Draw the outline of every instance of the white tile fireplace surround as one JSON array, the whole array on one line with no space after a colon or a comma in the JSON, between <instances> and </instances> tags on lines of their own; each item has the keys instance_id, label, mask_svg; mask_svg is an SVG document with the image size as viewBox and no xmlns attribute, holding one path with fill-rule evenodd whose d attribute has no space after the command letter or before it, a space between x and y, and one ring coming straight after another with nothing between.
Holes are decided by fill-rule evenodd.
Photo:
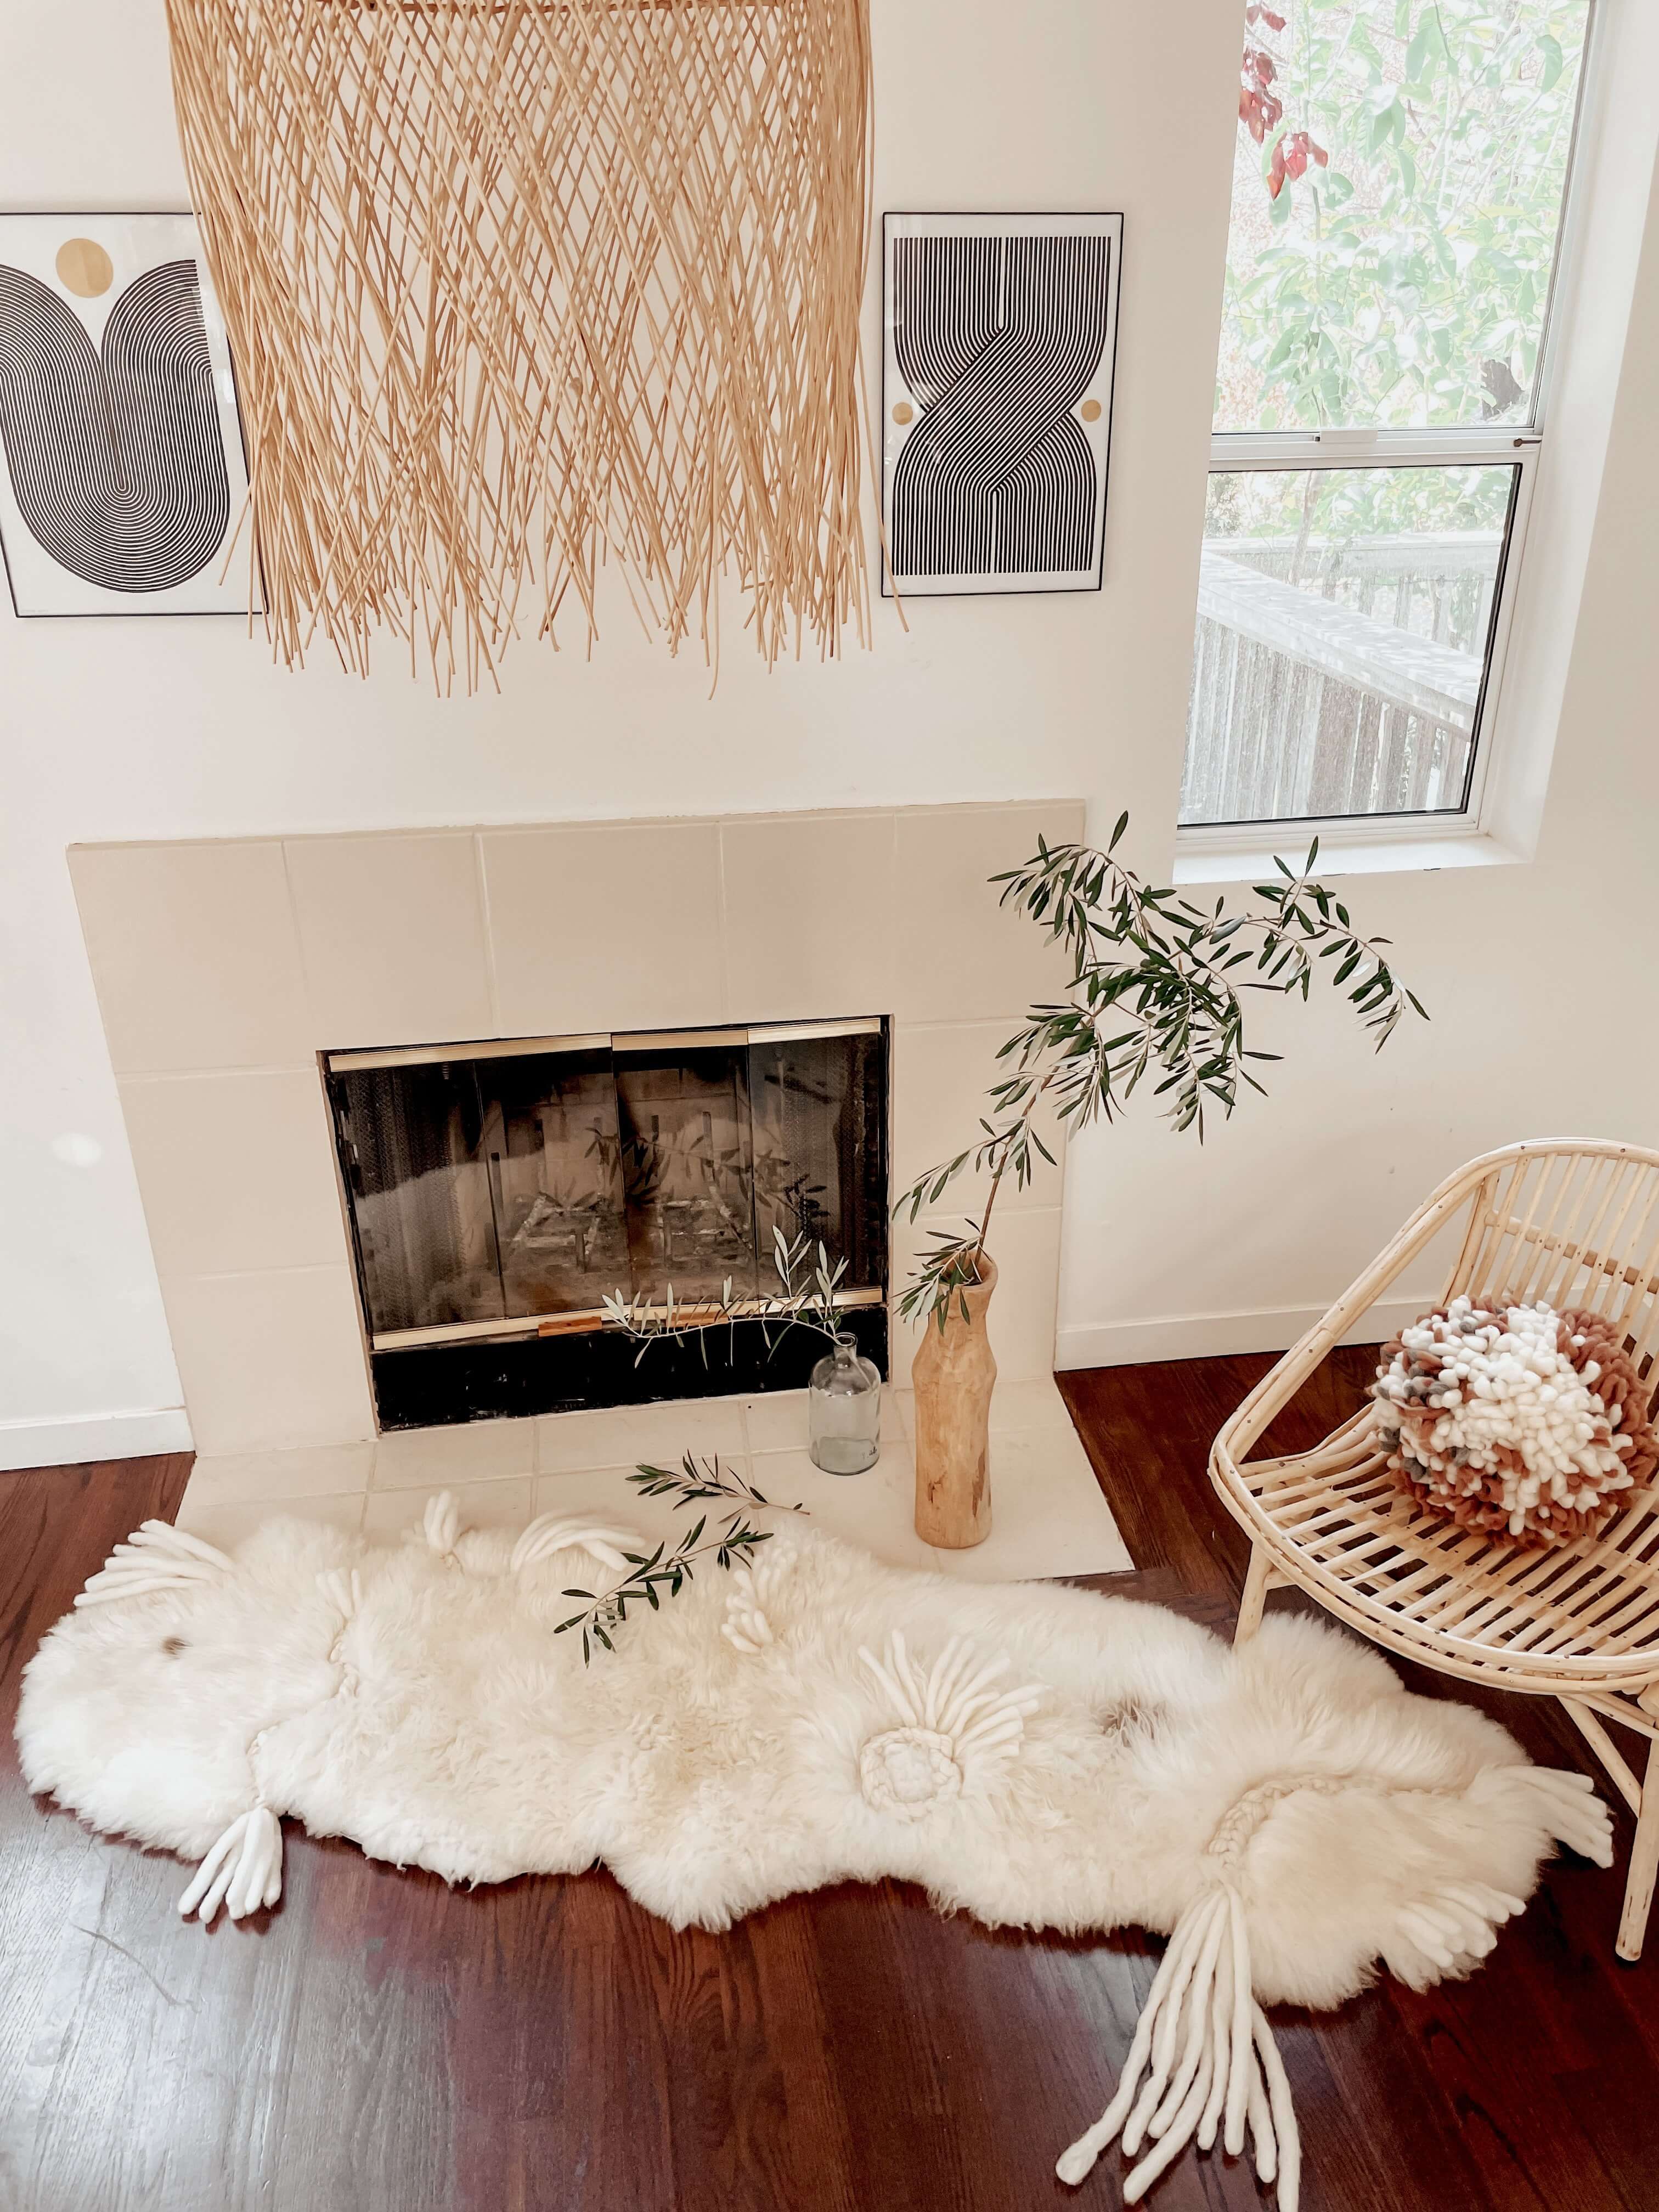
<instances>
[{"instance_id":1,"label":"white tile fireplace surround","mask_svg":"<svg viewBox=\"0 0 1659 2212\"><path fill-rule=\"evenodd\" d=\"M912 1559L904 1391L915 1334L895 1325L888 1443L873 1476L836 1483L810 1468L798 1395L483 1423L379 1437L318 1054L335 1050L887 1013L891 1024L891 1176L894 1193L972 1134L998 1046L1029 1005L1064 984L1063 960L1033 925L1000 909L988 878L1049 842L1082 835L1081 803L1062 802L73 847L70 864L198 1452L186 1517L229 1530L280 1498L379 1528L412 1510L411 1488L465 1486L471 1515L525 1518L592 1475L706 1443L770 1471L783 1498L816 1488L832 1523ZM1001 1376L994 1485L999 1531L970 1571L1097 1571L1128 1564L1052 1382L1061 1188L1058 1170L1025 1193L1001 1194L994 1243L1001 1279L990 1325ZM894 1226L890 1274L900 1282L931 1224Z\"/></svg>"}]
</instances>

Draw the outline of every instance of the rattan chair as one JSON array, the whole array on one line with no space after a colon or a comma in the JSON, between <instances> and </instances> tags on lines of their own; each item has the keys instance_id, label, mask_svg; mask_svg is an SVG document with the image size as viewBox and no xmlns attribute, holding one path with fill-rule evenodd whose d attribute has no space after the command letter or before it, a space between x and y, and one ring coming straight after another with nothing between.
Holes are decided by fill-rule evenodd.
<instances>
[{"instance_id":1,"label":"rattan chair","mask_svg":"<svg viewBox=\"0 0 1659 2212\"><path fill-rule=\"evenodd\" d=\"M1249 1462L1249 1450L1337 1343L1357 1331L1366 1312L1460 1215L1467 1218L1442 1298L1466 1291L1593 1309L1619 1323L1644 1379L1659 1383L1650 1357L1659 1341L1659 1153L1605 1141L1516 1144L1476 1159L1445 1181L1348 1291L1257 1386L1218 1436L1211 1455L1211 1478L1253 1547L1235 1636L1253 1635L1270 1589L1294 1585L1370 1641L1436 1670L1522 1693L1558 1697L1638 1819L1616 1948L1623 1960L1639 1958L1659 1858L1659 1755L1650 1752L1640 1782L1603 1725L1608 1720L1650 1739L1659 1737L1659 1485L1636 1492L1601 1535L1560 1548L1515 1550L1426 1515L1396 1491L1374 1431L1370 1402L1314 1449L1289 1457Z\"/></svg>"}]
</instances>

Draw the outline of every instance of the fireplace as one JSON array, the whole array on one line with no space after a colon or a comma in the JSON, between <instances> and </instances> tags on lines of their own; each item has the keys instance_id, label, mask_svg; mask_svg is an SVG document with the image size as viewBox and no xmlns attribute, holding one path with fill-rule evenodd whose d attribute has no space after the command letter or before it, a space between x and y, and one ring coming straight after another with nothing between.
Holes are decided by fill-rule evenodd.
<instances>
[{"instance_id":1,"label":"fireplace","mask_svg":"<svg viewBox=\"0 0 1659 2212\"><path fill-rule=\"evenodd\" d=\"M371 1349L362 1267L331 1111L328 1060L349 1047L408 1053L405 1064L522 1055L538 1042L705 1025L828 1024L850 1013L885 1015L875 1139L891 1194L960 1146L975 1126L996 1051L1030 1006L1065 988L1063 950L998 902L988 879L1037 848L1083 836L1081 804L1048 800L629 822L530 823L75 847L69 856L203 1486L244 1499L362 1494L406 1483L483 1478L551 1485L556 1468L623 1466L669 1449L673 1425L653 1406L435 1426L423 1445L418 1425L549 1404L582 1408L637 1389L661 1398L709 1391L708 1434L728 1414L763 1454L805 1432L778 1386L804 1375L818 1345L799 1331L773 1361L720 1377L718 1331L699 1349L653 1346L634 1374L634 1346L611 1331L574 1328L565 1385L545 1389L541 1324L574 1314L508 1314L506 1285L475 1315L483 1333ZM1054 1173L999 1199L992 1334L1005 1409L1025 1382L1047 1393L1054 1361L1062 1178ZM965 1185L941 1212L876 1223L860 1287L897 1284L973 1197ZM878 1302L849 1313L902 1392L918 1333ZM544 1260L582 1266L564 1224L550 1223ZM415 1318L412 1300L374 1333L464 1325ZM799 915L834 912L833 930L800 928ZM672 1268L678 1283L690 1258L677 1237ZM628 885L626 925L616 916L617 885ZM627 1372L583 1375L604 1357Z\"/></svg>"},{"instance_id":2,"label":"fireplace","mask_svg":"<svg viewBox=\"0 0 1659 2212\"><path fill-rule=\"evenodd\" d=\"M382 1431L686 1396L798 1388L824 1347L821 1336L741 1311L778 1293L775 1244L818 1246L846 1265L838 1298L863 1350L886 1372L888 1038L884 1018L532 1038L323 1054L322 1058L378 1419ZM659 1304L736 1301L740 1317L647 1349L603 1319L608 1294Z\"/></svg>"}]
</instances>

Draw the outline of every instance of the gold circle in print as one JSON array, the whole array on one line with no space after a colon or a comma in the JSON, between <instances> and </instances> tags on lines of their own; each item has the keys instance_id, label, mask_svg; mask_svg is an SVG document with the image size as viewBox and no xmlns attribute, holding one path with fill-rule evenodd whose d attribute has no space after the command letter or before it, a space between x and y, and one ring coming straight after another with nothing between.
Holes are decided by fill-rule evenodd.
<instances>
[{"instance_id":1,"label":"gold circle in print","mask_svg":"<svg viewBox=\"0 0 1659 2212\"><path fill-rule=\"evenodd\" d=\"M109 289L113 280L113 264L108 252L97 242L82 236L66 240L56 256L56 270L65 288L77 296L88 299L99 297Z\"/></svg>"},{"instance_id":2,"label":"gold circle in print","mask_svg":"<svg viewBox=\"0 0 1659 2212\"><path fill-rule=\"evenodd\" d=\"M901 425L908 423L913 418L915 410L908 400L901 400L892 408L892 416L894 421Z\"/></svg>"},{"instance_id":3,"label":"gold circle in print","mask_svg":"<svg viewBox=\"0 0 1659 2212\"><path fill-rule=\"evenodd\" d=\"M1091 398L1084 401L1079 410L1080 416L1084 421L1091 422L1098 419L1102 412L1101 403L1097 399Z\"/></svg>"}]
</instances>

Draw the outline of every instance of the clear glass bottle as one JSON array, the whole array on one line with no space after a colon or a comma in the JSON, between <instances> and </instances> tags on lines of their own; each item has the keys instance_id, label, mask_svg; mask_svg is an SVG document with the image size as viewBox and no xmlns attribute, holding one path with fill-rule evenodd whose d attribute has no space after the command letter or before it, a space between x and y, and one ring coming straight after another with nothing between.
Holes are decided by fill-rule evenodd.
<instances>
[{"instance_id":1,"label":"clear glass bottle","mask_svg":"<svg viewBox=\"0 0 1659 2212\"><path fill-rule=\"evenodd\" d=\"M871 1468L878 1457L882 1379L874 1364L860 1354L856 1339L849 1331L837 1334L834 1351L818 1362L811 1374L809 1390L810 1453L815 1465L835 1475L853 1475Z\"/></svg>"}]
</instances>

